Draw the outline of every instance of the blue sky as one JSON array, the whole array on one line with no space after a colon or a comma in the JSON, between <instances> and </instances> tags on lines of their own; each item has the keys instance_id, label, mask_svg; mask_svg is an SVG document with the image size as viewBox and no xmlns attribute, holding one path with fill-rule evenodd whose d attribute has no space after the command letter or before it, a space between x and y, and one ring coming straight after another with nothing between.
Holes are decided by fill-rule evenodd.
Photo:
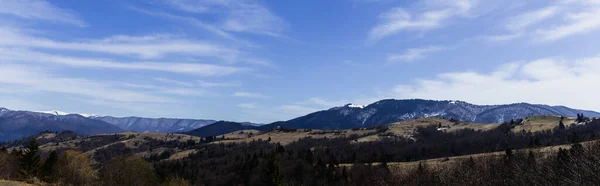
<instances>
[{"instance_id":1,"label":"blue sky","mask_svg":"<svg viewBox=\"0 0 600 186\"><path fill-rule=\"evenodd\" d=\"M0 106L12 109L33 110L59 110L75 113L91 113L101 115L219 119L236 121L269 122L289 119L315 111L349 103L366 104L385 98L407 99L412 98L462 100L478 104L496 104L522 102L569 106L583 109L600 110L599 88L600 74L600 58L597 47L600 42L600 1L590 0L523 1L509 0L431 0L400 1L382 0L282 1L248 0L152 0L148 1L0 0Z\"/></svg>"}]
</instances>

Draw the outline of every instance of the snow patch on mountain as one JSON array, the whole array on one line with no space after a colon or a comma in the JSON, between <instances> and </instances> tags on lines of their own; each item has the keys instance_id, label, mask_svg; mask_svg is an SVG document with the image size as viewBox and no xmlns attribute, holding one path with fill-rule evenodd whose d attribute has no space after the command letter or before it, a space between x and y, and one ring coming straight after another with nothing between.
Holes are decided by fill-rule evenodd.
<instances>
[{"instance_id":1,"label":"snow patch on mountain","mask_svg":"<svg viewBox=\"0 0 600 186\"><path fill-rule=\"evenodd\" d=\"M79 114L79 115L90 118L99 117L104 117L102 115L92 114Z\"/></svg>"},{"instance_id":2,"label":"snow patch on mountain","mask_svg":"<svg viewBox=\"0 0 600 186\"><path fill-rule=\"evenodd\" d=\"M50 110L52 111L37 111L40 113L50 114L54 115L59 116L69 115L70 113L62 111L54 110Z\"/></svg>"},{"instance_id":3,"label":"snow patch on mountain","mask_svg":"<svg viewBox=\"0 0 600 186\"><path fill-rule=\"evenodd\" d=\"M362 105L348 104L347 106L351 108L358 108L362 109L366 107L366 105Z\"/></svg>"}]
</instances>

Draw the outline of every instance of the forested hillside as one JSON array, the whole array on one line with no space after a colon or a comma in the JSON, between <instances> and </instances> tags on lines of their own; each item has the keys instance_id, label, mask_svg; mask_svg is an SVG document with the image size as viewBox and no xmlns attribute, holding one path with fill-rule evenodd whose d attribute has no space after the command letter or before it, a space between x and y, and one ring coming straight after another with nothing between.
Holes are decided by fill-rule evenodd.
<instances>
[{"instance_id":1,"label":"forested hillside","mask_svg":"<svg viewBox=\"0 0 600 186\"><path fill-rule=\"evenodd\" d=\"M416 127L410 136L397 135L393 125L384 125L371 129L357 129L352 133L315 138L308 136L283 145L269 138L235 143L227 142L226 136L200 138L180 134L136 133L125 133L110 135L80 136L73 133L45 133L4 144L0 154L0 179L20 180L32 183L65 183L79 185L86 183L93 185L134 185L141 182L145 185L178 184L207 185L462 185L469 183L480 185L515 185L537 183L544 185L569 185L573 183L595 183L594 171L596 166L600 166L596 152L600 152L600 145L594 142L581 145L577 143L600 139L600 121L580 116L573 123L566 126L566 118L561 118L553 129L533 131L514 130L528 124L523 120L515 120L501 124L494 128L479 130L471 128L458 128L448 132L446 124L425 123ZM393 167L400 162L411 162L430 159L460 156L474 155L467 160L428 165L425 161L417 166L400 169ZM540 151L534 149L567 144L573 144L570 150ZM359 141L359 139L374 135L382 136L378 141ZM272 132L293 135L297 130L280 129ZM251 130L237 136L242 136L255 132ZM480 155L494 151L494 156ZM317 136L324 131L314 131ZM464 125L454 122L454 126Z\"/></svg>"}]
</instances>

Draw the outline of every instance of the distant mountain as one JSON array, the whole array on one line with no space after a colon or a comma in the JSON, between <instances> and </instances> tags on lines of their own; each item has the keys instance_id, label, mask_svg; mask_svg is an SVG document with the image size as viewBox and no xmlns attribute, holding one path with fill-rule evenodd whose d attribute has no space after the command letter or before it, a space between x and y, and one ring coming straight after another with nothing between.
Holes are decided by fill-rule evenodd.
<instances>
[{"instance_id":1,"label":"distant mountain","mask_svg":"<svg viewBox=\"0 0 600 186\"><path fill-rule=\"evenodd\" d=\"M401 100L387 99L376 102L366 106L358 106L350 104L313 113L287 121L277 122L268 125L260 126L259 129L266 130L279 126L286 128L336 129L345 129L361 127L368 127L383 124L387 124L399 121L430 117L443 117L448 119L453 118L457 120L478 123L496 123L508 121L512 119L523 118L534 115L550 115L575 116L579 113L583 113L585 116L600 117L600 113L591 111L573 109L562 106L553 106L522 103L503 105L476 105L461 101L442 101L415 99Z\"/></svg>"},{"instance_id":2,"label":"distant mountain","mask_svg":"<svg viewBox=\"0 0 600 186\"><path fill-rule=\"evenodd\" d=\"M215 136L216 136L236 131L241 130L254 129L258 128L256 126L243 123L232 122L226 121L219 121L217 122L209 125L196 129L190 131L185 133L185 134L202 137Z\"/></svg>"},{"instance_id":3,"label":"distant mountain","mask_svg":"<svg viewBox=\"0 0 600 186\"><path fill-rule=\"evenodd\" d=\"M161 132L165 133L176 132L184 132L188 131L208 125L212 124L216 122L215 120L186 119L164 118L153 118L131 117L122 117L103 116L99 117L89 117L92 119L98 120L112 124L121 128L127 131L142 132Z\"/></svg>"},{"instance_id":4,"label":"distant mountain","mask_svg":"<svg viewBox=\"0 0 600 186\"><path fill-rule=\"evenodd\" d=\"M331 129L344 129L375 126L381 124L387 124L399 121L430 117L439 117L477 123L498 123L535 115L547 115L576 116L579 112L589 117L600 117L600 113L592 111L574 109L562 106L553 106L523 103L519 103L503 105L476 105L461 101L442 101L415 99L407 100L387 99L376 102L366 106L354 105L350 104L312 113L307 115L286 121L275 122L267 125L263 125L246 122L242 123L209 120L161 118L122 117L100 116L88 114L71 114L59 111L34 112L26 111L16 111L0 108L0 140L15 139L34 134L45 130L56 131L70 130L83 135L117 132L121 131L179 133L189 131L188 134L199 136L213 136L244 129L255 129L266 131L279 126L286 128Z\"/></svg>"},{"instance_id":5,"label":"distant mountain","mask_svg":"<svg viewBox=\"0 0 600 186\"><path fill-rule=\"evenodd\" d=\"M88 135L104 133L113 133L123 131L118 127L113 125L99 120L92 119L76 114L68 114L60 112L50 113L45 113L26 111L15 111L4 108L0 108L0 141L17 139L44 131L63 131L68 130L76 132L80 134Z\"/></svg>"},{"instance_id":6,"label":"distant mountain","mask_svg":"<svg viewBox=\"0 0 600 186\"><path fill-rule=\"evenodd\" d=\"M218 122L214 120L192 119L164 118L123 117L101 116L93 114L74 114L66 112L54 110L50 111L15 111L0 107L0 141L11 139L16 139L38 133L46 130L58 132L65 130L70 130L85 135L103 133L124 131L143 132L180 133L195 129ZM247 122L240 122L245 126L261 126L262 124Z\"/></svg>"}]
</instances>

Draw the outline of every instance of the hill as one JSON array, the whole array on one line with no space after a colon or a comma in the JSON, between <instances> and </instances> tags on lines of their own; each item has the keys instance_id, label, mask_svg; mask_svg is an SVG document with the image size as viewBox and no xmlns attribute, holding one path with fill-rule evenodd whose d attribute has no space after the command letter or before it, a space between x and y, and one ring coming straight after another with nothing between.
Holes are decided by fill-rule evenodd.
<instances>
[{"instance_id":1,"label":"hill","mask_svg":"<svg viewBox=\"0 0 600 186\"><path fill-rule=\"evenodd\" d=\"M250 129L255 129L258 127L251 125L234 122L224 121L218 121L218 122L202 127L190 131L185 133L185 134L202 137L215 136L216 136L236 131Z\"/></svg>"},{"instance_id":2,"label":"hill","mask_svg":"<svg viewBox=\"0 0 600 186\"><path fill-rule=\"evenodd\" d=\"M133 154L143 157L155 160L174 159L186 157L189 153L196 152L192 147L196 144L201 142L201 138L182 134L151 133L151 132L140 133L132 132L125 132L110 134L101 134L86 136L80 135L70 131L65 131L61 132L44 132L5 144L3 145L15 149L22 149L32 138L37 140L42 155L46 155L53 151L57 151L59 154L68 150L76 150L85 153L91 159L91 164L95 167L107 162L116 157Z\"/></svg>"},{"instance_id":3,"label":"hill","mask_svg":"<svg viewBox=\"0 0 600 186\"><path fill-rule=\"evenodd\" d=\"M224 138L214 143L233 143L257 141L259 140L266 141L270 139L270 142L285 145L304 138L322 139L323 138L345 138L353 135L362 136L352 142L371 142L384 140L394 136L409 138L413 137L414 133L418 128L435 127L441 131L450 132L459 131L465 129L472 129L478 131L482 131L495 129L503 123L478 123L450 121L442 118L432 117L430 118L422 118L392 123L385 126L380 126L364 128L345 129L335 130L309 129L276 129L268 131L264 131L248 128L216 135L212 134L207 136L224 136ZM551 130L559 126L559 122L562 118L558 116L534 116L525 118L522 122L512 128L512 132L534 132L547 130ZM576 124L574 119L570 118L563 118L564 124L568 127ZM194 131L205 131L202 128ZM206 129L207 132L212 129ZM186 133L192 135L194 134Z\"/></svg>"}]
</instances>

